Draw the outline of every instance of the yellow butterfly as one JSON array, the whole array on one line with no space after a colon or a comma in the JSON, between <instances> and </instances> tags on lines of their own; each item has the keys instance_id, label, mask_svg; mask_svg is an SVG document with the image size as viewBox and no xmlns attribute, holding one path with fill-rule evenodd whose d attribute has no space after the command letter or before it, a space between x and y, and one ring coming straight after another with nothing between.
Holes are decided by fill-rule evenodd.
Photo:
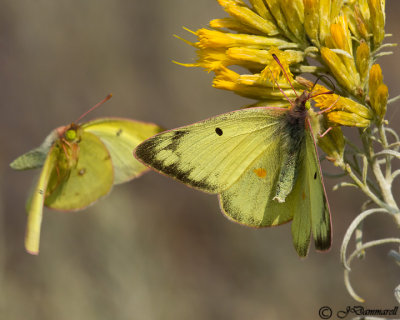
<instances>
[{"instance_id":1,"label":"yellow butterfly","mask_svg":"<svg viewBox=\"0 0 400 320\"><path fill-rule=\"evenodd\" d=\"M38 254L43 205L53 209L69 211L81 210L110 192L113 185L129 181L143 173L147 168L132 157L132 149L145 139L161 131L160 127L151 123L145 123L123 118L101 118L78 125L74 123L54 129L44 141L41 146L19 157L9 165L17 171L42 167L39 179L32 195L27 205L28 217L25 245L27 251L32 254Z\"/></svg>"},{"instance_id":2,"label":"yellow butterfly","mask_svg":"<svg viewBox=\"0 0 400 320\"><path fill-rule=\"evenodd\" d=\"M310 120L317 117L310 109L310 92L304 91L288 108L264 107L257 107L239 110L220 115L194 124L163 132L141 143L135 150L135 156L145 164L156 170L199 190L218 194L222 212L231 220L252 227L264 227L280 225L292 220L292 230L293 244L300 257L307 255L312 232L316 249L321 250L329 250L331 243L331 230L330 211L326 195Z\"/></svg>"}]
</instances>

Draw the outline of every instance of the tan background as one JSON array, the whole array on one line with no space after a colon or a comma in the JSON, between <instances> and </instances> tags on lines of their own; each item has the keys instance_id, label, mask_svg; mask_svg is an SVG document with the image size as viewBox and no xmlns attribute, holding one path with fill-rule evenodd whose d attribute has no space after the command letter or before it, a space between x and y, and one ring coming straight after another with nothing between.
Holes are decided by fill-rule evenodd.
<instances>
[{"instance_id":1,"label":"tan background","mask_svg":"<svg viewBox=\"0 0 400 320\"><path fill-rule=\"evenodd\" d=\"M364 198L357 190L345 189L335 192L330 190L335 181L327 181L334 225L334 242L331 251L322 255L312 249L308 258L300 261L291 245L290 225L264 230L253 230L230 222L220 214L216 197L203 194L155 173L148 174L135 181L115 188L109 196L83 212L63 213L45 210L40 256L34 257L24 253L23 241L26 218L24 204L37 172L15 172L8 168L8 163L22 153L40 144L46 135L57 126L68 124L111 91L114 95L112 100L87 117L120 116L156 122L168 128L180 126L240 107L248 101L231 93L213 89L210 84L212 76L199 69L182 68L170 61L192 62L195 58L193 48L174 38L173 33L194 40L181 26L195 29L206 26L209 19L226 16L215 0L190 1L184 0L157 1L89 0L50 1L4 0L0 13L0 85L2 112L0 127L1 158L0 247L0 320L134 319L318 319L318 308L327 305L335 312L357 303L350 298L343 285L343 270L339 260L339 247L346 228L358 212ZM353 284L358 292L367 299L366 308L393 308L396 303L391 292L400 281L400 269L387 255L390 246L369 251L365 260L354 264ZM367 239L399 234L388 217L377 215L366 222ZM399 54L380 59L392 97L400 93L398 81L400 71ZM394 33L393 42L399 42L400 21L398 17L400 1L387 1L387 32ZM394 128L400 122L400 111L390 117ZM333 166L323 164L328 172ZM397 102L388 113L399 107Z\"/></svg>"}]
</instances>

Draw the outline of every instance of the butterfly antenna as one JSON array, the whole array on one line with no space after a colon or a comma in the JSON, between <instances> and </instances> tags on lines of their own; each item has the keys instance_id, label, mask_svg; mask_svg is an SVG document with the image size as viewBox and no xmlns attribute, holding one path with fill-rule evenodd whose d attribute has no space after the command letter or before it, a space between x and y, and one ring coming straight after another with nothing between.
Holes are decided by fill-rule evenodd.
<instances>
[{"instance_id":1,"label":"butterfly antenna","mask_svg":"<svg viewBox=\"0 0 400 320\"><path fill-rule=\"evenodd\" d=\"M333 94L335 90L335 86L331 79L328 77L324 75L320 75L316 80L313 85L313 86L310 91L310 99L311 99L317 96L325 94ZM334 89L325 92L319 93L315 95L311 95L311 94L315 87L318 82L321 78L326 78L331 84L333 88Z\"/></svg>"},{"instance_id":2,"label":"butterfly antenna","mask_svg":"<svg viewBox=\"0 0 400 320\"><path fill-rule=\"evenodd\" d=\"M273 75L272 71L268 66L268 68L271 73L271 75L275 83L281 92L284 96L289 102L292 106L294 105L293 101L288 98L288 97L279 85L277 81Z\"/></svg>"},{"instance_id":3,"label":"butterfly antenna","mask_svg":"<svg viewBox=\"0 0 400 320\"><path fill-rule=\"evenodd\" d=\"M79 121L89 113L91 112L100 106L107 101L112 97L112 94L110 93L102 100L92 107L78 118L78 119L75 120L75 123L79 122Z\"/></svg>"},{"instance_id":4,"label":"butterfly antenna","mask_svg":"<svg viewBox=\"0 0 400 320\"><path fill-rule=\"evenodd\" d=\"M273 75L272 71L268 66L268 68L271 73L272 78L273 78L275 83L283 95L288 101L291 105L292 107L294 106L294 102L288 97L279 85L277 81Z\"/></svg>"},{"instance_id":5,"label":"butterfly antenna","mask_svg":"<svg viewBox=\"0 0 400 320\"><path fill-rule=\"evenodd\" d=\"M272 54L273 57L278 64L281 68L287 80L290 85L296 96L297 97L298 97L297 93L292 84L292 83L289 78L283 66L278 58L275 54Z\"/></svg>"}]
</instances>

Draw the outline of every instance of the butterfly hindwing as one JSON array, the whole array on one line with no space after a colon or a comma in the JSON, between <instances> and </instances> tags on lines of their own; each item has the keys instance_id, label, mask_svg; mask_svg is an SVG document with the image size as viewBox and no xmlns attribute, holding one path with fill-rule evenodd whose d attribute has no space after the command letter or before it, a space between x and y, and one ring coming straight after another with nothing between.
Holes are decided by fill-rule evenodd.
<instances>
[{"instance_id":1,"label":"butterfly hindwing","mask_svg":"<svg viewBox=\"0 0 400 320\"><path fill-rule=\"evenodd\" d=\"M305 138L305 145L302 149L301 159L299 163L299 168L298 175L295 187L287 199L289 206L295 208L295 211L291 227L294 246L300 256L306 256L308 252L311 233L312 232L316 249L319 250L325 250L329 249L331 242L331 228L329 206L326 197L319 165L317 153L312 134L308 120L308 127Z\"/></svg>"},{"instance_id":2,"label":"butterfly hindwing","mask_svg":"<svg viewBox=\"0 0 400 320\"><path fill-rule=\"evenodd\" d=\"M231 219L242 224L254 227L263 227L279 225L289 221L293 218L293 210L287 210L285 203L278 203L274 198L276 191L276 187L282 165L283 155L282 151L288 143L279 131L273 139L269 140L263 153L249 166L238 180L229 188L220 194L220 202L223 212Z\"/></svg>"},{"instance_id":3,"label":"butterfly hindwing","mask_svg":"<svg viewBox=\"0 0 400 320\"><path fill-rule=\"evenodd\" d=\"M135 152L137 158L161 172L171 176L191 186L210 193L219 193L225 190L235 183L249 167L255 161L261 156L279 131L285 109L271 108L249 108L228 113L184 127L164 132L149 139L139 145Z\"/></svg>"},{"instance_id":4,"label":"butterfly hindwing","mask_svg":"<svg viewBox=\"0 0 400 320\"><path fill-rule=\"evenodd\" d=\"M310 183L311 207L311 217L312 229L316 250L326 250L330 248L331 242L331 218L329 205L324 184L317 151L311 128L307 133L306 145L308 158L307 164L308 168L307 170ZM309 125L310 129L311 125Z\"/></svg>"},{"instance_id":5,"label":"butterfly hindwing","mask_svg":"<svg viewBox=\"0 0 400 320\"><path fill-rule=\"evenodd\" d=\"M132 149L144 140L162 131L160 127L154 124L125 119L113 118L104 118L91 121L82 125L84 131L92 133L101 139L101 140L106 146L111 156L114 172L114 184L119 184L130 180L149 169L132 156Z\"/></svg>"}]
</instances>

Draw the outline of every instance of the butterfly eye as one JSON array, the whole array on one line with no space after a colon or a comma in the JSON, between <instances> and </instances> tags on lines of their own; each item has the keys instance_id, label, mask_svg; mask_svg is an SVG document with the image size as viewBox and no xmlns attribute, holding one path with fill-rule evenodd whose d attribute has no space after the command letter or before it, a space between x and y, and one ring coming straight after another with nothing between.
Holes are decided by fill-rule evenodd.
<instances>
[{"instance_id":1,"label":"butterfly eye","mask_svg":"<svg viewBox=\"0 0 400 320\"><path fill-rule=\"evenodd\" d=\"M215 131L220 137L223 133L222 129L217 127L215 130Z\"/></svg>"},{"instance_id":2,"label":"butterfly eye","mask_svg":"<svg viewBox=\"0 0 400 320\"><path fill-rule=\"evenodd\" d=\"M76 139L77 137L77 132L74 130L70 129L65 132L65 137L67 141L72 141Z\"/></svg>"}]
</instances>

